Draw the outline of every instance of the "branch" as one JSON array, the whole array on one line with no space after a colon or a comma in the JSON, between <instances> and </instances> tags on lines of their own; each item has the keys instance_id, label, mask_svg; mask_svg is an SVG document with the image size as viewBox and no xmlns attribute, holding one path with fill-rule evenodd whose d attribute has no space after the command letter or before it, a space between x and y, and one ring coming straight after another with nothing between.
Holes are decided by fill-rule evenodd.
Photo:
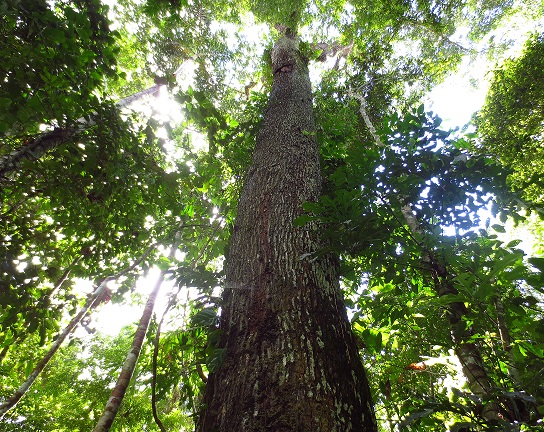
<instances>
[{"instance_id":1,"label":"branch","mask_svg":"<svg viewBox=\"0 0 544 432\"><path fill-rule=\"evenodd\" d=\"M352 41L347 45L342 45L335 42L329 43L324 42L315 44L310 47L314 50L321 50L322 52L316 60L322 62L326 61L327 57L331 57L338 56L334 69L338 69L338 63L341 58L347 58L351 51L353 47L354 42Z\"/></svg>"},{"instance_id":2,"label":"branch","mask_svg":"<svg viewBox=\"0 0 544 432\"><path fill-rule=\"evenodd\" d=\"M46 153L70 141L87 128L96 124L93 119L87 120L82 117L77 120L75 126L63 128L56 128L50 131L31 138L16 149L6 155L0 157L0 178L5 177L10 173L20 168L25 160L36 160L42 157ZM157 84L149 88L119 100L116 104L117 108L122 109L146 96L156 94L161 86Z\"/></svg>"},{"instance_id":3,"label":"branch","mask_svg":"<svg viewBox=\"0 0 544 432\"><path fill-rule=\"evenodd\" d=\"M379 147L385 147L380 138L377 134L375 129L367 113L366 108L366 101L363 95L354 92L350 90L348 92L348 96L358 100L360 103L360 109L359 111L376 144Z\"/></svg>"},{"instance_id":4,"label":"branch","mask_svg":"<svg viewBox=\"0 0 544 432\"><path fill-rule=\"evenodd\" d=\"M82 256L80 255L75 258L72 262L66 269L62 275L57 281L54 286L49 295L52 295L56 290L60 288L60 287L67 279L73 267L81 260Z\"/></svg>"},{"instance_id":5,"label":"branch","mask_svg":"<svg viewBox=\"0 0 544 432\"><path fill-rule=\"evenodd\" d=\"M159 347L161 328L163 321L169 308L167 308L163 314L161 319L158 325L157 331L155 337L153 354L152 363L152 398L151 400L153 417L161 432L167 432L163 424L158 415L156 404L156 394L157 372L157 362Z\"/></svg>"},{"instance_id":6,"label":"branch","mask_svg":"<svg viewBox=\"0 0 544 432\"><path fill-rule=\"evenodd\" d=\"M442 34L432 27L426 24L411 18L407 17L404 22L413 27L421 27L426 31L431 33L437 37L441 40L451 45L455 46L466 53L471 52L476 52L478 51L472 48L467 48L463 46L459 43L453 41L446 36Z\"/></svg>"},{"instance_id":7,"label":"branch","mask_svg":"<svg viewBox=\"0 0 544 432\"><path fill-rule=\"evenodd\" d=\"M0 177L6 177L7 174L21 167L25 160L35 160L40 158L47 152L67 142L77 134L78 128L55 128L53 131L47 132L29 140L16 149L6 155L0 157Z\"/></svg>"},{"instance_id":8,"label":"branch","mask_svg":"<svg viewBox=\"0 0 544 432\"><path fill-rule=\"evenodd\" d=\"M413 213L411 205L401 202L402 208L401 206L401 211L410 230L413 235L418 234L423 234L423 231L420 226L419 223Z\"/></svg>"},{"instance_id":9,"label":"branch","mask_svg":"<svg viewBox=\"0 0 544 432\"><path fill-rule=\"evenodd\" d=\"M218 220L218 224L205 244L201 249L201 250L198 256L193 260L192 264L193 270L197 268L196 267L198 263L201 259L216 233L221 226L220 222Z\"/></svg>"},{"instance_id":10,"label":"branch","mask_svg":"<svg viewBox=\"0 0 544 432\"><path fill-rule=\"evenodd\" d=\"M157 245L157 243L154 243L149 246L139 258L132 264L123 269L117 273L114 277L116 279L127 274L128 273L138 266L150 253Z\"/></svg>"},{"instance_id":11,"label":"branch","mask_svg":"<svg viewBox=\"0 0 544 432\"><path fill-rule=\"evenodd\" d=\"M79 323L104 292L109 281L117 279L133 269L148 255L154 245L153 245L137 260L133 264L122 270L115 275L104 278L100 283L93 293L87 300L85 304L79 312L58 336L48 351L27 378L23 384L16 390L14 394L0 405L0 420L10 410L15 406L30 388L40 374L60 347L66 338Z\"/></svg>"}]
</instances>

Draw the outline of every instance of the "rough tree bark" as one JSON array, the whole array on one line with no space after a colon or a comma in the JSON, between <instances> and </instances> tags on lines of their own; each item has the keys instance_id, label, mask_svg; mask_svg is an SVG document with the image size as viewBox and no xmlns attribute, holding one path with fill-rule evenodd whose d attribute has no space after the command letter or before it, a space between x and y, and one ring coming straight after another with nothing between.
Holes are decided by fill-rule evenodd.
<instances>
[{"instance_id":1,"label":"rough tree bark","mask_svg":"<svg viewBox=\"0 0 544 432\"><path fill-rule=\"evenodd\" d=\"M315 137L311 89L306 60L301 57L296 39L284 36L275 45L272 52L273 84L263 126L258 136L251 166L241 196L227 260L221 319L222 338L221 347L226 350L221 366L209 376L204 398L204 405L197 427L197 432L316 431L336 432L377 430L368 384L351 331L339 286L336 260L332 257L316 257L314 253L320 249L319 230L315 225L295 226L294 219L303 213L302 203L319 199L321 184L318 144Z\"/></svg>"}]
</instances>

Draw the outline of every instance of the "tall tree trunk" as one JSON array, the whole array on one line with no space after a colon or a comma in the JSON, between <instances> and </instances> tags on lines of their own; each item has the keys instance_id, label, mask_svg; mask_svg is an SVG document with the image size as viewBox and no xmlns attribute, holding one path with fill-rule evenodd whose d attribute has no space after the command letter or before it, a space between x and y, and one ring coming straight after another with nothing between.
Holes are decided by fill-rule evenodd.
<instances>
[{"instance_id":1,"label":"tall tree trunk","mask_svg":"<svg viewBox=\"0 0 544 432\"><path fill-rule=\"evenodd\" d=\"M319 230L315 225L295 226L294 219L303 213L302 203L319 199L321 184L318 145L315 136L311 89L306 60L302 58L295 39L284 36L275 45L272 52L273 85L263 127L258 136L251 166L241 196L227 260L221 319L222 338L221 347L226 350L221 366L209 376L204 398L204 407L197 426L197 432L313 431L334 432L377 430L368 384L352 334L339 287L336 259L312 255L320 249Z\"/></svg>"}]
</instances>

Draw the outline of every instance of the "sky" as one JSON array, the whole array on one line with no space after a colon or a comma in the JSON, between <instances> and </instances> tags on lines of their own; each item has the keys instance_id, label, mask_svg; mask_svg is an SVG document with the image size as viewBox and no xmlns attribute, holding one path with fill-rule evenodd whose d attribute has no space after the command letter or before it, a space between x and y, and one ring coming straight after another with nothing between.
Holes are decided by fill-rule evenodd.
<instances>
[{"instance_id":1,"label":"sky","mask_svg":"<svg viewBox=\"0 0 544 432\"><path fill-rule=\"evenodd\" d=\"M430 110L442 118L444 128L451 128L462 127L470 122L472 116L484 103L487 90L489 86L490 71L495 65L491 61L481 58L477 62L470 64L467 60L459 67L458 72L453 74L431 92L424 101L426 110ZM114 335L120 331L121 327L139 319L143 306L118 305L110 303L102 306L98 312L94 314L93 324L98 330L107 334ZM523 41L528 28L518 20L497 31L492 37L515 39ZM139 279L134 292L140 294L144 300L152 290L158 275L158 270L153 270L146 277ZM178 120L181 114L178 107L174 106L174 101L161 91L158 105L165 108L162 115L165 119L169 117ZM180 86L185 89L190 85L194 69L189 62L186 67L178 69ZM166 305L165 295L172 290L172 283L165 282L155 310L159 316ZM522 45L518 44L505 53L505 57L518 55ZM248 31L245 36L251 39L259 37L263 32L259 31ZM544 24L544 18L536 26L541 28ZM482 50L486 40L475 49ZM82 330L78 330L79 335L83 336Z\"/></svg>"},{"instance_id":2,"label":"sky","mask_svg":"<svg viewBox=\"0 0 544 432\"><path fill-rule=\"evenodd\" d=\"M465 77L457 75L453 75L442 84L436 87L428 96L428 103L426 103L425 108L432 111L443 120L442 127L449 128L461 127L469 123L474 113L480 109L484 102L488 86L487 83L480 85L478 88L472 87Z\"/></svg>"},{"instance_id":3,"label":"sky","mask_svg":"<svg viewBox=\"0 0 544 432\"><path fill-rule=\"evenodd\" d=\"M445 128L453 128L457 126L462 126L470 121L472 114L479 109L484 100L487 88L483 86L476 88L470 86L466 76L454 74L430 94L426 109L432 110L441 117ZM144 305L115 304L109 303L100 307L99 311L93 314L93 322L91 327L96 327L100 332L113 336L118 334L122 327L139 320ZM159 275L158 269L152 269L147 276L138 280L134 292L142 297L143 302L152 290ZM172 283L164 282L155 309L159 319L166 305L166 296L172 289ZM159 99L159 104L172 110L177 108L167 103L166 95L162 94ZM85 330L79 329L76 334L80 337L93 337L86 334ZM168 113L164 113L166 118Z\"/></svg>"},{"instance_id":4,"label":"sky","mask_svg":"<svg viewBox=\"0 0 544 432\"><path fill-rule=\"evenodd\" d=\"M518 57L522 52L524 43L531 32L542 32L544 28L544 16L537 20L531 20L523 18L523 14L518 14L507 19L505 23L488 35L473 48L480 53L476 61L470 63L468 59L463 60L457 71L449 77L440 85L430 92L426 109L431 110L443 119L443 125L448 128L461 127L465 125L470 121L473 114L480 109L484 102L487 91L489 87L493 69L500 66L503 59ZM511 45L501 54L497 54L490 58L485 54L492 39L496 44L507 41ZM461 29L451 38L464 46L470 46L463 34L468 30Z\"/></svg>"}]
</instances>

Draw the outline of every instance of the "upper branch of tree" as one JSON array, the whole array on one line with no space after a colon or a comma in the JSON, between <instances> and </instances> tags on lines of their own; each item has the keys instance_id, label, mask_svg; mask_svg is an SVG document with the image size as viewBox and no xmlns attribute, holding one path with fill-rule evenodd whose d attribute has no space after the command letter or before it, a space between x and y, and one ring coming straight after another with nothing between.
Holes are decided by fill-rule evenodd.
<instances>
[{"instance_id":1,"label":"upper branch of tree","mask_svg":"<svg viewBox=\"0 0 544 432\"><path fill-rule=\"evenodd\" d=\"M404 20L407 25L414 27L419 27L426 31L431 33L437 37L442 41L448 44L456 47L460 50L466 53L475 52L477 51L472 48L467 48L461 45L460 43L453 41L443 34L435 29L434 27L425 23L409 17L405 17Z\"/></svg>"},{"instance_id":2,"label":"upper branch of tree","mask_svg":"<svg viewBox=\"0 0 544 432\"><path fill-rule=\"evenodd\" d=\"M366 100L361 93L356 93L350 90L347 95L361 102L360 103L360 113L375 142L378 147L385 147L380 138L377 134L376 131L366 110Z\"/></svg>"},{"instance_id":3,"label":"upper branch of tree","mask_svg":"<svg viewBox=\"0 0 544 432\"><path fill-rule=\"evenodd\" d=\"M327 57L331 57L338 56L335 64L334 69L338 69L340 59L348 57L353 47L354 43L352 40L348 45L342 45L336 42L328 43L319 43L312 45L311 49L321 51L320 55L318 56L316 60L322 62L326 61Z\"/></svg>"}]
</instances>

